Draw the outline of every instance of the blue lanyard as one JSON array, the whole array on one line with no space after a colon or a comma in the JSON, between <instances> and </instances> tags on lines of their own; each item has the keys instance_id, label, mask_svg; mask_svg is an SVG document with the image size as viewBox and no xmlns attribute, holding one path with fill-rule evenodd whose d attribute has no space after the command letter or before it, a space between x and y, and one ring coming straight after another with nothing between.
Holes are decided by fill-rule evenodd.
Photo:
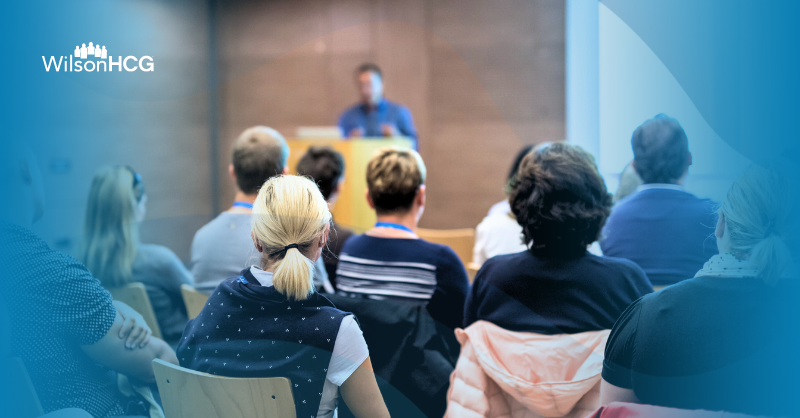
<instances>
[{"instance_id":1,"label":"blue lanyard","mask_svg":"<svg viewBox=\"0 0 800 418\"><path fill-rule=\"evenodd\" d=\"M394 223L384 222L376 222L375 227L389 228L394 229L406 231L413 234L415 232L409 228L403 225Z\"/></svg>"},{"instance_id":2,"label":"blue lanyard","mask_svg":"<svg viewBox=\"0 0 800 418\"><path fill-rule=\"evenodd\" d=\"M240 207L252 210L253 208L253 204L251 203L239 201L235 201L232 206L235 207Z\"/></svg>"}]
</instances>

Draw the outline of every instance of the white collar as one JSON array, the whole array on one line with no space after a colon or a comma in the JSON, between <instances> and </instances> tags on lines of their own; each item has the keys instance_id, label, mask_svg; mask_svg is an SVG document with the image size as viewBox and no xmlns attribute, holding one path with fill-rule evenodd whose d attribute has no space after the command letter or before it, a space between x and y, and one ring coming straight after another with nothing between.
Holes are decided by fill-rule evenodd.
<instances>
[{"instance_id":1,"label":"white collar","mask_svg":"<svg viewBox=\"0 0 800 418\"><path fill-rule=\"evenodd\" d=\"M251 273L258 283L258 284L262 286L267 287L273 286L273 273L265 271L258 266L254 265L249 269Z\"/></svg>"},{"instance_id":2,"label":"white collar","mask_svg":"<svg viewBox=\"0 0 800 418\"><path fill-rule=\"evenodd\" d=\"M675 184L657 183L653 183L649 184L644 184L637 187L636 192L644 190L655 189L665 189L670 190L685 191L684 186Z\"/></svg>"}]
</instances>

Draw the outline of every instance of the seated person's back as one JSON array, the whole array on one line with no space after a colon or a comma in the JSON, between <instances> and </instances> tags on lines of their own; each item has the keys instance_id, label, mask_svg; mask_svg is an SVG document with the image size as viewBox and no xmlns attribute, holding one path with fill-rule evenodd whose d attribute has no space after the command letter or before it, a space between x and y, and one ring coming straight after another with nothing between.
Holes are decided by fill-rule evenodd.
<instances>
[{"instance_id":1,"label":"seated person's back","mask_svg":"<svg viewBox=\"0 0 800 418\"><path fill-rule=\"evenodd\" d=\"M466 292L466 276L460 260L453 250L446 246L430 242L417 238L387 238L362 234L351 237L346 243L340 256L337 272L337 293L346 296L385 300L417 306L426 306L433 318L452 328L459 326L459 318Z\"/></svg>"},{"instance_id":2,"label":"seated person's back","mask_svg":"<svg viewBox=\"0 0 800 418\"><path fill-rule=\"evenodd\" d=\"M514 254L496 256L486 261L477 274L465 306L464 328L479 320L486 320L509 330L545 334L573 333L609 329L631 302L653 290L646 276L636 264L627 260L596 256L587 252L587 246L596 239L609 212L611 198L591 156L579 147L557 142L537 148L523 159L518 174L512 182L509 201L530 249Z\"/></svg>"},{"instance_id":3,"label":"seated person's back","mask_svg":"<svg viewBox=\"0 0 800 418\"><path fill-rule=\"evenodd\" d=\"M295 176L279 176L267 181L257 196L253 213L252 241L258 252L263 254L260 264L243 270L240 276L224 280L212 293L200 314L188 324L178 348L181 365L194 370L230 377L286 377L290 379L298 416L332 417L335 411L341 387L343 398L353 410L366 407L366 416L381 416L386 409L371 370L368 349L354 317L335 308L333 304L313 289L313 260L319 259L329 232L330 214L324 200L314 184L307 179ZM365 389L354 395L347 385Z\"/></svg>"},{"instance_id":4,"label":"seated person's back","mask_svg":"<svg viewBox=\"0 0 800 418\"><path fill-rule=\"evenodd\" d=\"M297 175L310 177L317 185L332 211L338 199L344 179L345 167L345 162L342 154L329 146L311 146L298 162L296 169ZM339 258L345 242L353 235L353 231L337 223L333 219L331 232L325 249L322 258L331 285L335 289L336 272Z\"/></svg>"},{"instance_id":5,"label":"seated person's back","mask_svg":"<svg viewBox=\"0 0 800 418\"><path fill-rule=\"evenodd\" d=\"M694 276L708 258L717 253L712 236L714 220L713 214L715 203L706 199L700 199L684 190L682 185L692 161L685 132L677 121L661 114L639 126L633 134L632 143L634 154L633 167L644 183L635 193L617 203L604 229L601 247L604 255L629 259L637 263L645 272L653 284L659 286L669 285Z\"/></svg>"},{"instance_id":6,"label":"seated person's back","mask_svg":"<svg viewBox=\"0 0 800 418\"><path fill-rule=\"evenodd\" d=\"M655 187L644 185L639 188L636 193L619 202L612 212L604 229L605 238L600 242L603 253L608 256L626 258L635 262L645 271L654 285L669 285L693 276L712 255L717 253L712 239L715 203L707 199L701 199L678 188Z\"/></svg>"},{"instance_id":7,"label":"seated person's back","mask_svg":"<svg viewBox=\"0 0 800 418\"><path fill-rule=\"evenodd\" d=\"M522 241L522 229L516 221L507 199L493 205L489 212L476 228L475 242L473 250L473 257L472 262L480 266L488 259L497 255L510 254L525 250L526 246ZM512 163L506 182L505 190L506 194L510 191L511 181L516 177L521 161L535 146L530 144L524 146L519 150Z\"/></svg>"},{"instance_id":8,"label":"seated person's back","mask_svg":"<svg viewBox=\"0 0 800 418\"><path fill-rule=\"evenodd\" d=\"M378 222L373 229L361 235L351 237L344 245L337 270L337 293L345 296L392 300L398 302L426 306L434 319L451 328L461 325L463 305L468 287L466 272L455 252L448 247L419 239L415 232L425 204L425 166L419 154L412 150L402 150L390 147L378 150L370 160L367 167L368 203L376 212Z\"/></svg>"},{"instance_id":9,"label":"seated person's back","mask_svg":"<svg viewBox=\"0 0 800 418\"><path fill-rule=\"evenodd\" d=\"M615 325L607 343L603 373L602 402L629 401L686 409L700 409L771 416L799 416L800 406L796 401L797 388L796 377L800 372L800 362L796 353L800 338L796 320L800 315L800 283L796 260L798 242L785 238L798 236L796 217L800 192L795 185L790 188L785 186L795 182L796 177L788 181L774 168L754 167L747 170L732 186L722 206L715 235L720 254L713 256L693 278L644 297L630 306Z\"/></svg>"},{"instance_id":10,"label":"seated person's back","mask_svg":"<svg viewBox=\"0 0 800 418\"><path fill-rule=\"evenodd\" d=\"M147 197L141 176L128 166L108 166L100 169L94 176L90 190L84 225L84 234L80 257L92 274L101 279L101 284L107 288L121 287L132 282L142 282L145 286L163 338L172 344L176 343L188 320L181 292L181 284L193 284L191 275L177 256L168 248L158 245L141 243L138 239L139 224L144 219Z\"/></svg>"},{"instance_id":11,"label":"seated person's back","mask_svg":"<svg viewBox=\"0 0 800 418\"><path fill-rule=\"evenodd\" d=\"M149 383L154 383L152 361L157 357L177 364L174 353L164 341L149 337L150 329L135 323L144 324L143 318L126 305L112 301L111 296L82 264L70 256L50 249L45 242L30 230L33 223L43 215L44 201L42 178L31 150L7 140L0 143L0 195L13 197L0 206L0 268L3 272L3 288L0 297L5 308L10 337L7 355L22 359L43 409L47 412L67 408L81 408L95 417L119 416L125 413L125 400L117 387L116 372ZM8 414L16 405L4 405L4 412Z\"/></svg>"},{"instance_id":12,"label":"seated person's back","mask_svg":"<svg viewBox=\"0 0 800 418\"><path fill-rule=\"evenodd\" d=\"M238 275L241 270L257 261L250 236L252 207L259 188L268 179L288 171L287 165L289 154L288 146L283 136L272 128L257 126L243 131L235 141L232 163L229 167L229 173L236 183L237 191L233 205L230 209L220 214L196 233L192 243L190 267L194 278L196 289L208 294L224 279ZM319 273L315 275L320 288L327 279L327 273L324 268L323 260L319 260L315 267Z\"/></svg>"}]
</instances>

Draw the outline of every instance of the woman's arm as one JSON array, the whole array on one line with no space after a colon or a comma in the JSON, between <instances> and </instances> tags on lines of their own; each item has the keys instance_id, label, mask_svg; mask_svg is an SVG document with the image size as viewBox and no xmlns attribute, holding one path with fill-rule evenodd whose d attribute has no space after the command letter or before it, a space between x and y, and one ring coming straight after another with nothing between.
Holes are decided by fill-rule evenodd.
<instances>
[{"instance_id":1,"label":"woman's arm","mask_svg":"<svg viewBox=\"0 0 800 418\"><path fill-rule=\"evenodd\" d=\"M149 343L152 332L141 315L126 304L120 301L114 300L112 303L116 309L118 314L122 318L123 322L119 329L119 338L125 341L125 347L129 349L142 348Z\"/></svg>"},{"instance_id":2,"label":"woman's arm","mask_svg":"<svg viewBox=\"0 0 800 418\"><path fill-rule=\"evenodd\" d=\"M177 365L178 361L174 351L162 340L153 337L148 344L142 348L129 349L125 346L126 342L118 337L123 324L122 316L118 312L112 325L107 334L94 344L80 346L83 352L94 361L113 370L144 382L151 383L155 381L152 365L152 360L158 358Z\"/></svg>"},{"instance_id":3,"label":"woman's arm","mask_svg":"<svg viewBox=\"0 0 800 418\"><path fill-rule=\"evenodd\" d=\"M390 416L374 376L370 358L368 357L347 379L340 387L340 392L345 403L356 418L389 418Z\"/></svg>"},{"instance_id":4,"label":"woman's arm","mask_svg":"<svg viewBox=\"0 0 800 418\"><path fill-rule=\"evenodd\" d=\"M604 380L601 381L600 398L601 405L607 405L612 402L641 403L632 389L628 389L616 386Z\"/></svg>"}]
</instances>

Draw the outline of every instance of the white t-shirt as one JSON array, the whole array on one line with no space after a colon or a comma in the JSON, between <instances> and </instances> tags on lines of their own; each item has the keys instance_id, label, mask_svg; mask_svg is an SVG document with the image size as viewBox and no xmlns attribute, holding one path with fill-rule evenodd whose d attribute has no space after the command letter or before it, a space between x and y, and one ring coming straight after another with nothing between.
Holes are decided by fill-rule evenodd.
<instances>
[{"instance_id":1,"label":"white t-shirt","mask_svg":"<svg viewBox=\"0 0 800 418\"><path fill-rule=\"evenodd\" d=\"M339 388L369 356L369 351L362 332L352 315L347 315L341 322L330 361L323 389L322 396L317 416L319 418L334 418L339 398ZM257 266L252 266L250 270L261 286L267 287L272 286L272 273L263 270Z\"/></svg>"},{"instance_id":2,"label":"white t-shirt","mask_svg":"<svg viewBox=\"0 0 800 418\"><path fill-rule=\"evenodd\" d=\"M522 242L522 228L517 222L509 213L498 212L494 214L486 216L476 228L476 235L475 244L473 252L473 262L477 264L481 265L489 258L499 255L517 253L523 251L527 248Z\"/></svg>"},{"instance_id":3,"label":"white t-shirt","mask_svg":"<svg viewBox=\"0 0 800 418\"><path fill-rule=\"evenodd\" d=\"M511 254L526 250L527 246L521 242L522 232L522 227L519 225L511 212L505 212L505 208L499 208L501 209L487 215L476 228L476 235L475 244L473 252L473 263L481 265L488 259L498 255ZM596 240L586 249L591 253L598 256L604 256L599 244ZM495 207L501 206L499 202Z\"/></svg>"}]
</instances>

